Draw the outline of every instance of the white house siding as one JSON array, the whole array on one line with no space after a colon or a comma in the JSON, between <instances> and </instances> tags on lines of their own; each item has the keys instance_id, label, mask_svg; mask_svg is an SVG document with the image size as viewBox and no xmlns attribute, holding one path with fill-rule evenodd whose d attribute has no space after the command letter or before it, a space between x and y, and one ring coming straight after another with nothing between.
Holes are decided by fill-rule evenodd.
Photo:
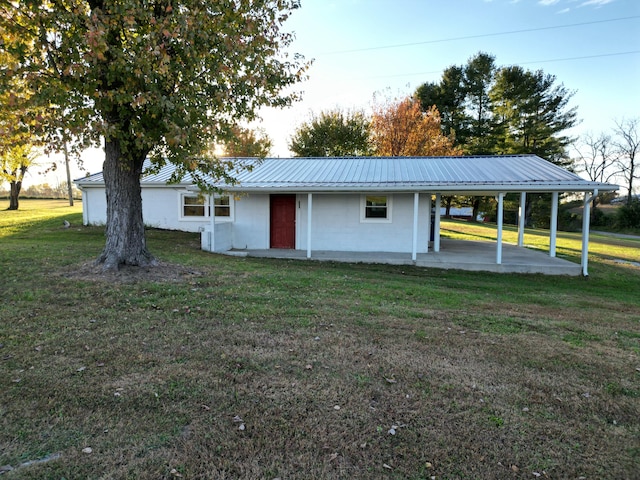
<instances>
[{"instance_id":1,"label":"white house siding","mask_svg":"<svg viewBox=\"0 0 640 480\"><path fill-rule=\"evenodd\" d=\"M402 252L411 252L413 241L413 194L397 194L385 194L392 197L391 223L361 221L361 194L314 194L312 200L311 250ZM298 195L298 208L296 238L296 249L307 249L307 195ZM430 217L427 207L427 195L421 195L419 204L418 253L427 252L427 223Z\"/></svg>"},{"instance_id":2,"label":"white house siding","mask_svg":"<svg viewBox=\"0 0 640 480\"><path fill-rule=\"evenodd\" d=\"M270 245L269 228L270 230L270 198L269 194L241 194L235 197L234 204L233 237L233 247L239 249L268 249Z\"/></svg>"},{"instance_id":3,"label":"white house siding","mask_svg":"<svg viewBox=\"0 0 640 480\"><path fill-rule=\"evenodd\" d=\"M146 226L165 229L198 232L210 224L210 217L181 219L181 195L186 193L192 195L194 193L180 187L142 187L142 196L143 219ZM106 199L104 187L95 188L85 187L83 191L83 221L85 225L102 225L106 223Z\"/></svg>"},{"instance_id":4,"label":"white house siding","mask_svg":"<svg viewBox=\"0 0 640 480\"><path fill-rule=\"evenodd\" d=\"M104 225L106 222L106 196L104 187L100 188L83 188L82 192L83 208L83 223L86 225Z\"/></svg>"}]
</instances>

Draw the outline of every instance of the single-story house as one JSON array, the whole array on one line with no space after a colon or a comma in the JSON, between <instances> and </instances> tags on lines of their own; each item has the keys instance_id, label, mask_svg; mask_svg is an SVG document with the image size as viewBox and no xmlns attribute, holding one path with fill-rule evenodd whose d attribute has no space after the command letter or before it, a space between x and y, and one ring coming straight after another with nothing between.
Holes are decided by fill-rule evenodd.
<instances>
[{"instance_id":1,"label":"single-story house","mask_svg":"<svg viewBox=\"0 0 640 480\"><path fill-rule=\"evenodd\" d=\"M527 193L552 193L550 241L550 256L555 257L558 199L562 192L584 193L584 209L582 274L587 275L587 254L590 199L599 192L617 190L619 186L586 180L535 155L506 155L502 156L417 157L353 157L238 159L239 163L252 163L252 169L240 169L234 175L238 182L234 185L216 184L224 193L212 195L201 193L188 175L176 184L166 184L175 169L169 164L156 173L144 175L141 182L144 220L147 225L160 228L202 232L202 249L214 252L293 249L305 253L306 258L313 258L314 251L405 253L415 262L417 256L440 251L440 216L442 195L495 196L498 202L498 227L495 257L495 264L502 264L503 198L508 193L520 193L520 211L524 212ZM101 172L75 181L83 193L83 220L86 225L106 223L105 185ZM523 247L524 223L520 217L518 246Z\"/></svg>"}]
</instances>

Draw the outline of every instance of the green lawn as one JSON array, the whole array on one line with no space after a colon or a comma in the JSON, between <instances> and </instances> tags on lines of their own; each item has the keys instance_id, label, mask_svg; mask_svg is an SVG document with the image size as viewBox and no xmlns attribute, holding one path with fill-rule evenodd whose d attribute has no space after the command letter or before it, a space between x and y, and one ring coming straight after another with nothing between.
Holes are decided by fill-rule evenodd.
<instances>
[{"instance_id":1,"label":"green lawn","mask_svg":"<svg viewBox=\"0 0 640 480\"><path fill-rule=\"evenodd\" d=\"M370 479L635 478L640 464L640 268L613 260L638 261L638 241L593 237L589 278L496 274L374 265L359 265L226 257L200 251L197 234L148 230L148 244L162 261L164 276L95 273L88 262L99 254L104 238L102 228L81 227L81 206L23 201L19 212L0 211L0 455L0 464L14 467L3 479L176 479ZM447 236L496 237L491 226L444 221ZM580 255L579 236L561 234L557 252L574 260ZM524 243L544 249L547 232L528 231Z\"/></svg>"}]
</instances>

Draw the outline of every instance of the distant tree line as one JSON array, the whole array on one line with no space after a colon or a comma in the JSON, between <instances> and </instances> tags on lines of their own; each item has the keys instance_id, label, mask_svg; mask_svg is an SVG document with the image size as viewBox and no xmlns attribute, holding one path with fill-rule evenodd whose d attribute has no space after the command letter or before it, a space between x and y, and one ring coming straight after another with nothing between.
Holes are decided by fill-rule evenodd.
<instances>
[{"instance_id":1,"label":"distant tree line","mask_svg":"<svg viewBox=\"0 0 640 480\"><path fill-rule=\"evenodd\" d=\"M66 181L64 181L55 186L45 183L37 185L32 185L22 189L20 196L24 198L61 199L68 199L68 186ZM79 200L82 196L82 192L73 184L72 189L74 198ZM10 190L4 189L0 189L0 198L10 198Z\"/></svg>"}]
</instances>

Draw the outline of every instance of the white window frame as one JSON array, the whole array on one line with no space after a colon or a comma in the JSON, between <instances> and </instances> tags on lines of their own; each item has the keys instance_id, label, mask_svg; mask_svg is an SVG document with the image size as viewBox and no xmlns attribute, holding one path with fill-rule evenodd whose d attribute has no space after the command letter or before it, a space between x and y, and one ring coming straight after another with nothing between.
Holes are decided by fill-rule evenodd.
<instances>
[{"instance_id":1,"label":"white window frame","mask_svg":"<svg viewBox=\"0 0 640 480\"><path fill-rule=\"evenodd\" d=\"M198 221L209 220L211 216L210 195L208 194L203 194L202 197L204 201L203 205L204 207L204 216L192 216L184 215L185 199L189 197L196 197L201 196L196 192L182 192L179 197L179 219L182 221ZM234 197L231 195L217 195L216 193L215 198L229 197L229 216L215 216L216 221L225 222L229 222L233 220L234 212ZM213 207L215 213L215 204Z\"/></svg>"},{"instance_id":2,"label":"white window frame","mask_svg":"<svg viewBox=\"0 0 640 480\"><path fill-rule=\"evenodd\" d=\"M208 195L201 195L196 192L184 192L179 195L179 213L180 211L179 219L182 221L192 221L205 220L210 218L210 211L209 206ZM185 202L187 197L200 197L203 199L204 215L185 215L184 210L186 205Z\"/></svg>"},{"instance_id":3,"label":"white window frame","mask_svg":"<svg viewBox=\"0 0 640 480\"><path fill-rule=\"evenodd\" d=\"M361 195L360 202L360 223L392 223L393 197L391 194L379 193L373 193L369 194L365 194ZM386 208L387 214L386 218L369 218L366 216L367 202L367 197L386 197Z\"/></svg>"},{"instance_id":4,"label":"white window frame","mask_svg":"<svg viewBox=\"0 0 640 480\"><path fill-rule=\"evenodd\" d=\"M229 216L217 216L215 217L217 221L232 221L234 214L234 199L232 195L214 195L214 200L213 211L215 215L215 211L216 207L215 202L216 199L224 198L228 198L229 204L228 202ZM220 207L220 205L217 206Z\"/></svg>"}]
</instances>

